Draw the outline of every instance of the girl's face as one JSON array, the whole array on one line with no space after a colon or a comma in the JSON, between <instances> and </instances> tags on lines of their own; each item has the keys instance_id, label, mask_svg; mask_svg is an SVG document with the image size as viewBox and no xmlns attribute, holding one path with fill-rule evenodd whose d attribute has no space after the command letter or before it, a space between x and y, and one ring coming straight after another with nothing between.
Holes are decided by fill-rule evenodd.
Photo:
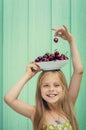
<instances>
[{"instance_id":1,"label":"girl's face","mask_svg":"<svg viewBox=\"0 0 86 130\"><path fill-rule=\"evenodd\" d=\"M60 80L57 73L47 72L43 77L42 81L41 82L41 95L42 97L46 102L51 104L55 103L61 98L63 94L63 90L61 85L60 84Z\"/></svg>"}]
</instances>

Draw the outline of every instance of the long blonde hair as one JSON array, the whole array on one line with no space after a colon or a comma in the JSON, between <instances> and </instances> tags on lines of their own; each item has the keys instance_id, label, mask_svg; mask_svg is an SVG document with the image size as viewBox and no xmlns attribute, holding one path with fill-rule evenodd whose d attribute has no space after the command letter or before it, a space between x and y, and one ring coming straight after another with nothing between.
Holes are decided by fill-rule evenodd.
<instances>
[{"instance_id":1,"label":"long blonde hair","mask_svg":"<svg viewBox=\"0 0 86 130\"><path fill-rule=\"evenodd\" d=\"M61 82L61 85L64 90L65 94L64 95L63 100L59 101L59 107L58 105L57 109L60 113L60 109L62 109L62 110L65 114L67 118L70 122L72 126L73 130L79 130L78 127L77 123L73 110L73 105L72 101L73 102L70 96L69 95L67 83L64 75L62 71L60 70L56 70L52 71L49 71L45 72L47 71L42 72L39 76L37 84L36 95L36 112L35 114L33 126L34 126L34 130L41 130L41 125L42 127L44 120L45 122L44 115L45 110L49 110L49 107L46 101L44 100L43 99L41 95L41 88L40 90L41 86L41 82L46 73L48 72L57 73Z\"/></svg>"}]
</instances>

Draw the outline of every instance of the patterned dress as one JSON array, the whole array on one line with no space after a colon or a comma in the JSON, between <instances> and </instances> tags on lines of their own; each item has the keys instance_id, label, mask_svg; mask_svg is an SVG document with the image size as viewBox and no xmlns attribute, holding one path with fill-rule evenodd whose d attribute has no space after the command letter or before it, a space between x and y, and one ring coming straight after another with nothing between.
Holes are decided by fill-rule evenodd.
<instances>
[{"instance_id":1,"label":"patterned dress","mask_svg":"<svg viewBox=\"0 0 86 130\"><path fill-rule=\"evenodd\" d=\"M67 121L64 123L55 125L53 124L43 125L42 129L40 130L73 130L71 125L69 121Z\"/></svg>"}]
</instances>

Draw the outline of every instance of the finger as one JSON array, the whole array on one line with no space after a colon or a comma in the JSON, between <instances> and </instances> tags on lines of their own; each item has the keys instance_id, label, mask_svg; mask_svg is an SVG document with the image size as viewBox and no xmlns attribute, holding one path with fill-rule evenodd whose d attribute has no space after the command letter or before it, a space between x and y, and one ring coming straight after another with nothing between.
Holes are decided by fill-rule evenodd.
<instances>
[{"instance_id":1,"label":"finger","mask_svg":"<svg viewBox=\"0 0 86 130\"><path fill-rule=\"evenodd\" d=\"M62 37L63 34L58 34L58 37Z\"/></svg>"},{"instance_id":2,"label":"finger","mask_svg":"<svg viewBox=\"0 0 86 130\"><path fill-rule=\"evenodd\" d=\"M27 69L32 67L35 68L37 67L35 64L31 63L28 65L27 64Z\"/></svg>"},{"instance_id":3,"label":"finger","mask_svg":"<svg viewBox=\"0 0 86 130\"><path fill-rule=\"evenodd\" d=\"M34 73L35 72L37 71L38 70L33 67L31 67L31 69Z\"/></svg>"},{"instance_id":4,"label":"finger","mask_svg":"<svg viewBox=\"0 0 86 130\"><path fill-rule=\"evenodd\" d=\"M59 29L59 30L55 32L54 36L60 36L64 34L65 32L65 30L61 29Z\"/></svg>"},{"instance_id":5,"label":"finger","mask_svg":"<svg viewBox=\"0 0 86 130\"><path fill-rule=\"evenodd\" d=\"M41 70L40 66L36 64L38 71L40 71Z\"/></svg>"},{"instance_id":6,"label":"finger","mask_svg":"<svg viewBox=\"0 0 86 130\"><path fill-rule=\"evenodd\" d=\"M40 68L36 63L32 66L35 70L39 70Z\"/></svg>"},{"instance_id":7,"label":"finger","mask_svg":"<svg viewBox=\"0 0 86 130\"><path fill-rule=\"evenodd\" d=\"M64 33L64 28L61 28L57 30L58 32L59 34L59 32Z\"/></svg>"},{"instance_id":8,"label":"finger","mask_svg":"<svg viewBox=\"0 0 86 130\"><path fill-rule=\"evenodd\" d=\"M55 28L53 28L50 30L57 31L57 29Z\"/></svg>"},{"instance_id":9,"label":"finger","mask_svg":"<svg viewBox=\"0 0 86 130\"><path fill-rule=\"evenodd\" d=\"M41 67L39 65L35 63L35 65L39 68Z\"/></svg>"},{"instance_id":10,"label":"finger","mask_svg":"<svg viewBox=\"0 0 86 130\"><path fill-rule=\"evenodd\" d=\"M64 27L66 31L68 31L67 27L64 25L62 26Z\"/></svg>"},{"instance_id":11,"label":"finger","mask_svg":"<svg viewBox=\"0 0 86 130\"><path fill-rule=\"evenodd\" d=\"M35 63L34 61L31 61L30 64Z\"/></svg>"},{"instance_id":12,"label":"finger","mask_svg":"<svg viewBox=\"0 0 86 130\"><path fill-rule=\"evenodd\" d=\"M35 70L39 69L38 68L36 65L32 65L31 68L33 68Z\"/></svg>"},{"instance_id":13,"label":"finger","mask_svg":"<svg viewBox=\"0 0 86 130\"><path fill-rule=\"evenodd\" d=\"M64 28L52 28L53 31L59 32L64 30Z\"/></svg>"},{"instance_id":14,"label":"finger","mask_svg":"<svg viewBox=\"0 0 86 130\"><path fill-rule=\"evenodd\" d=\"M62 28L52 28L52 30L56 32L61 31L64 29Z\"/></svg>"}]
</instances>

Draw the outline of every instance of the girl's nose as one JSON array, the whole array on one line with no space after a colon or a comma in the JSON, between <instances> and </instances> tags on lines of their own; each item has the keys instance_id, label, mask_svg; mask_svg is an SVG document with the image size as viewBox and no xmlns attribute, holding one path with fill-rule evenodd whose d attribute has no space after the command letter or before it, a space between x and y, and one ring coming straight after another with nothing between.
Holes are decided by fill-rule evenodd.
<instances>
[{"instance_id":1,"label":"girl's nose","mask_svg":"<svg viewBox=\"0 0 86 130\"><path fill-rule=\"evenodd\" d=\"M54 87L52 86L50 86L49 89L49 91L54 91Z\"/></svg>"}]
</instances>

